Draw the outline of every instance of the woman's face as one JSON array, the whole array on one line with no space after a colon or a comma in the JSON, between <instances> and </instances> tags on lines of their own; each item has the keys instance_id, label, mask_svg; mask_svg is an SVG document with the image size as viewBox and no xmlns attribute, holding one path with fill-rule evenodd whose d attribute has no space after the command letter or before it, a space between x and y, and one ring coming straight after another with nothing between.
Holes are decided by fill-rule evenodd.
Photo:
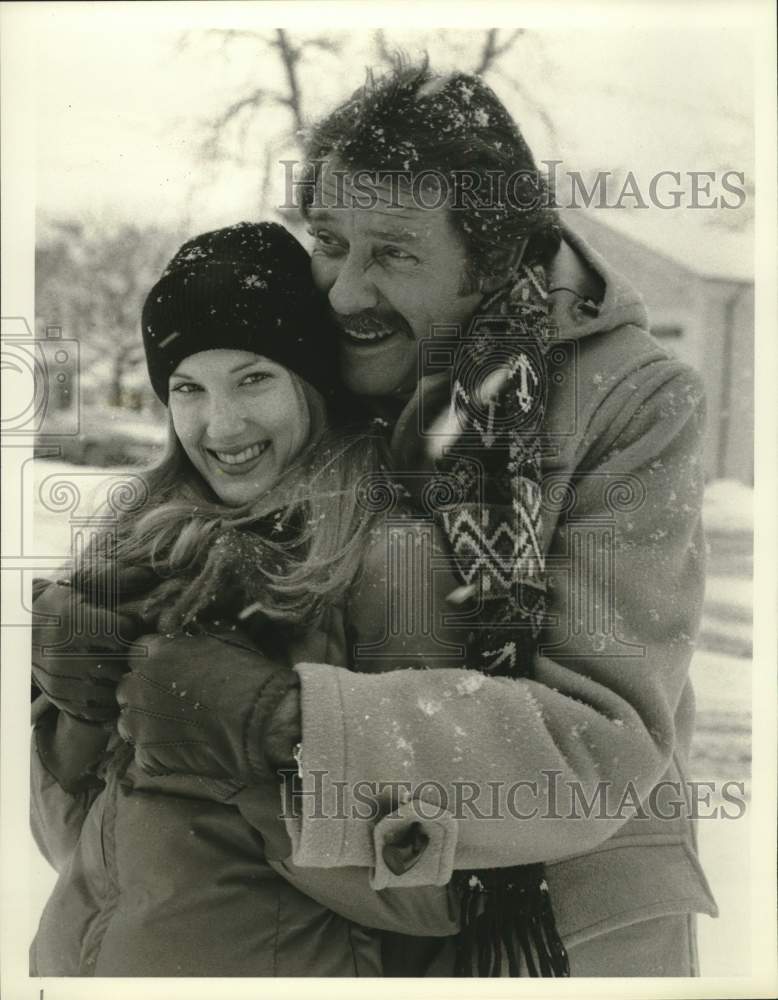
<instances>
[{"instance_id":1,"label":"woman's face","mask_svg":"<svg viewBox=\"0 0 778 1000\"><path fill-rule=\"evenodd\" d=\"M169 408L175 432L189 459L224 504L236 506L252 502L271 488L308 440L311 424L309 407L299 379L282 366L259 355L241 350L216 349L197 353L184 359L169 379Z\"/></svg>"}]
</instances>

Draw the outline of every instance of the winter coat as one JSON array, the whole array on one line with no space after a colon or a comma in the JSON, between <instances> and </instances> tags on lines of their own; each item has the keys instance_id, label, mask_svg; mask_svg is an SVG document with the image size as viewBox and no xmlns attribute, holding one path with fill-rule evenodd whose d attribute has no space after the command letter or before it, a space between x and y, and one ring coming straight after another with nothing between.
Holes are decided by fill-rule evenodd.
<instances>
[{"instance_id":1,"label":"winter coat","mask_svg":"<svg viewBox=\"0 0 778 1000\"><path fill-rule=\"evenodd\" d=\"M307 868L296 889L293 869L267 859L275 845L259 833L259 825L272 832L280 808L275 786L246 789L227 781L177 774L150 776L135 766L131 749L114 734L104 755L99 786L66 790L47 769L38 748L47 727L56 725L59 712L42 697L35 703L32 763L32 829L39 848L60 875L42 916L31 951L31 974L41 976L376 976L382 975L380 929L449 936L458 929L447 888L426 887L412 891L374 891L365 868L341 869L333 881L331 872ZM326 624L291 643L287 651L289 666L303 658L349 665L346 638L360 640L357 621L378 588L368 572L361 577L346 615L338 608L330 609ZM377 552L385 552L386 540L380 529L372 543ZM424 640L409 635L398 642L398 651L407 642L421 649ZM366 564L383 565L376 554Z\"/></svg>"},{"instance_id":2,"label":"winter coat","mask_svg":"<svg viewBox=\"0 0 778 1000\"><path fill-rule=\"evenodd\" d=\"M627 927L638 922L664 936L669 925L662 918L704 913L715 916L718 911L698 859L687 773L695 703L688 672L700 619L704 584L704 542L701 528L703 397L700 377L651 337L641 297L592 249L569 229L550 277L550 288L583 288L583 299L559 291L552 311L559 333L551 352L545 425L543 536L551 623L543 630L531 680L487 676L471 671L387 671L374 676L338 670L320 662L297 665L301 680L303 785L323 807L326 820L305 812L285 820L296 867L368 866L374 888L447 884L454 870L545 862L558 929L572 955L586 947L585 974L609 975L608 963ZM408 470L424 464L417 428L447 405L450 388L447 373L424 377L393 431L396 468ZM377 818L346 806L334 813L335 792L395 780L407 783L408 800ZM393 949L404 957L401 974L451 975L450 960L411 967L409 938ZM405 868L386 865L388 844L415 843ZM472 783L483 819L461 805L463 781ZM642 973L638 953L631 966Z\"/></svg>"}]
</instances>

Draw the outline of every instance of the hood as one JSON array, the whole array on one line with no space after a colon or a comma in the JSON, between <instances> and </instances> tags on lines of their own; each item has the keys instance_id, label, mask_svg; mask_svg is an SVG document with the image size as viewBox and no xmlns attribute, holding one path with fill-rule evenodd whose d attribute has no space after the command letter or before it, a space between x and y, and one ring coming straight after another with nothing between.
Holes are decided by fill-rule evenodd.
<instances>
[{"instance_id":1,"label":"hood","mask_svg":"<svg viewBox=\"0 0 778 1000\"><path fill-rule=\"evenodd\" d=\"M549 270L548 281L550 289L560 289L553 293L552 316L558 328L560 339L579 340L592 334L606 332L628 324L648 330L648 317L642 297L626 278L617 271L575 231L562 223L563 243ZM583 309L581 296L597 305L597 313L591 314Z\"/></svg>"}]
</instances>

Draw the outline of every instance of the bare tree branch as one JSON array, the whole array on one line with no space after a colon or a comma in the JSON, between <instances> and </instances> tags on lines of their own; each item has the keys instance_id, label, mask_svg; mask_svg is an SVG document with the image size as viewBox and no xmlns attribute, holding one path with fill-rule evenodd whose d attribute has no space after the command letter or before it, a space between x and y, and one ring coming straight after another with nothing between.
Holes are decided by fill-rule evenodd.
<instances>
[{"instance_id":1,"label":"bare tree branch","mask_svg":"<svg viewBox=\"0 0 778 1000\"><path fill-rule=\"evenodd\" d=\"M274 154L273 144L270 141L266 146L264 152L262 180L260 192L260 201L259 206L260 214L264 214L267 209L270 196L272 170Z\"/></svg>"},{"instance_id":2,"label":"bare tree branch","mask_svg":"<svg viewBox=\"0 0 778 1000\"><path fill-rule=\"evenodd\" d=\"M219 143L228 125L248 109L258 109L271 95L262 87L256 89L250 94L234 102L216 119L208 124L208 134L202 143L201 148L203 155L207 158L212 159L217 158Z\"/></svg>"},{"instance_id":3,"label":"bare tree branch","mask_svg":"<svg viewBox=\"0 0 778 1000\"><path fill-rule=\"evenodd\" d=\"M474 71L475 75L483 75L490 67L495 57L496 38L498 33L498 29L494 28L487 30L480 59Z\"/></svg>"},{"instance_id":4,"label":"bare tree branch","mask_svg":"<svg viewBox=\"0 0 778 1000\"><path fill-rule=\"evenodd\" d=\"M385 33L383 29L378 29L373 32L373 37L378 56L381 61L388 66L393 65L393 57L387 41Z\"/></svg>"},{"instance_id":5,"label":"bare tree branch","mask_svg":"<svg viewBox=\"0 0 778 1000\"><path fill-rule=\"evenodd\" d=\"M241 163L245 163L248 141L248 136L250 128L252 124L251 116L247 115L243 115L238 127L237 146L239 151L238 156Z\"/></svg>"},{"instance_id":6,"label":"bare tree branch","mask_svg":"<svg viewBox=\"0 0 778 1000\"><path fill-rule=\"evenodd\" d=\"M483 75L489 71L500 57L512 48L516 41L525 33L524 29L517 29L504 41L498 43L499 29L492 29L486 30L483 48L478 65L474 71L476 75Z\"/></svg>"},{"instance_id":7,"label":"bare tree branch","mask_svg":"<svg viewBox=\"0 0 778 1000\"><path fill-rule=\"evenodd\" d=\"M339 55L343 47L341 42L335 39L323 36L319 36L305 41L302 45L303 48L309 47L316 48L334 55Z\"/></svg>"},{"instance_id":8,"label":"bare tree branch","mask_svg":"<svg viewBox=\"0 0 778 1000\"><path fill-rule=\"evenodd\" d=\"M496 54L498 57L511 49L519 37L523 36L525 33L525 29L516 29L498 48Z\"/></svg>"},{"instance_id":9,"label":"bare tree branch","mask_svg":"<svg viewBox=\"0 0 778 1000\"><path fill-rule=\"evenodd\" d=\"M56 225L36 249L36 322L45 325L55 321L79 339L83 372L96 365L98 373L107 363L110 367L109 397L117 406L121 401L125 376L137 368L143 356L138 319L143 299L169 255L175 236L153 227L140 227L127 223L112 231L99 230L66 220Z\"/></svg>"},{"instance_id":10,"label":"bare tree branch","mask_svg":"<svg viewBox=\"0 0 778 1000\"><path fill-rule=\"evenodd\" d=\"M175 43L174 48L178 55L185 53L190 47L196 34L193 30L188 30L180 33Z\"/></svg>"},{"instance_id":11,"label":"bare tree branch","mask_svg":"<svg viewBox=\"0 0 778 1000\"><path fill-rule=\"evenodd\" d=\"M244 40L249 39L253 41L262 40L266 40L266 36L261 32L248 30L234 29L222 29L214 28L212 29L206 29L205 34L212 36L219 36L226 43L237 40Z\"/></svg>"},{"instance_id":12,"label":"bare tree branch","mask_svg":"<svg viewBox=\"0 0 778 1000\"><path fill-rule=\"evenodd\" d=\"M306 50L316 50L336 56L341 50L343 45L338 39L324 34L298 39L285 29L275 29L272 34L247 30L213 28L200 33L220 39L223 47L237 41L250 41L271 49L277 54L283 70L284 86L282 92L261 85L233 102L217 117L203 123L206 135L201 145L202 157L213 162L222 156L225 137L230 132L230 150L236 139L240 157L245 154L252 122L252 111L272 103L288 112L292 120L291 138L296 144L304 127L304 105L303 90L299 70ZM273 137L276 141L282 137L280 133Z\"/></svg>"},{"instance_id":13,"label":"bare tree branch","mask_svg":"<svg viewBox=\"0 0 778 1000\"><path fill-rule=\"evenodd\" d=\"M535 97L530 96L525 88L510 75L500 67L495 67L496 74L507 82L521 98L538 116L546 129L552 149L556 151L558 144L558 136L555 124L544 104Z\"/></svg>"},{"instance_id":14,"label":"bare tree branch","mask_svg":"<svg viewBox=\"0 0 778 1000\"><path fill-rule=\"evenodd\" d=\"M301 54L300 48L295 48L291 42L287 33L284 29L276 29L276 36L275 41L271 43L279 52L285 72L289 89L289 95L282 102L289 108L293 115L296 131L302 131L303 127L302 101L297 71L297 67Z\"/></svg>"},{"instance_id":15,"label":"bare tree branch","mask_svg":"<svg viewBox=\"0 0 778 1000\"><path fill-rule=\"evenodd\" d=\"M264 88L260 87L255 89L252 93L234 102L214 121L214 130L221 130L225 127L246 108L258 108L268 97L268 91Z\"/></svg>"}]
</instances>

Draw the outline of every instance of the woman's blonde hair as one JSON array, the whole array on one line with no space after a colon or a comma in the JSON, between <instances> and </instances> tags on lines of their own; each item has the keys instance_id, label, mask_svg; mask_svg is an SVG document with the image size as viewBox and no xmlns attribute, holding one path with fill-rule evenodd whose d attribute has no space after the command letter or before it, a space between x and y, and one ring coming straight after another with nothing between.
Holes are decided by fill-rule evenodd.
<instances>
[{"instance_id":1,"label":"woman's blonde hair","mask_svg":"<svg viewBox=\"0 0 778 1000\"><path fill-rule=\"evenodd\" d=\"M146 487L146 501L123 516L113 542L100 541L82 556L73 580L83 591L94 592L107 572L120 573L128 567L151 570L157 583L145 611L163 632L174 630L207 615L238 616L289 625L313 624L325 607L343 599L358 573L376 516L361 499L360 480L385 468L385 447L380 438L346 428L328 428L313 437L272 488L252 503L234 508L221 503L189 461L169 419L166 451L158 464L142 474Z\"/></svg>"}]
</instances>

